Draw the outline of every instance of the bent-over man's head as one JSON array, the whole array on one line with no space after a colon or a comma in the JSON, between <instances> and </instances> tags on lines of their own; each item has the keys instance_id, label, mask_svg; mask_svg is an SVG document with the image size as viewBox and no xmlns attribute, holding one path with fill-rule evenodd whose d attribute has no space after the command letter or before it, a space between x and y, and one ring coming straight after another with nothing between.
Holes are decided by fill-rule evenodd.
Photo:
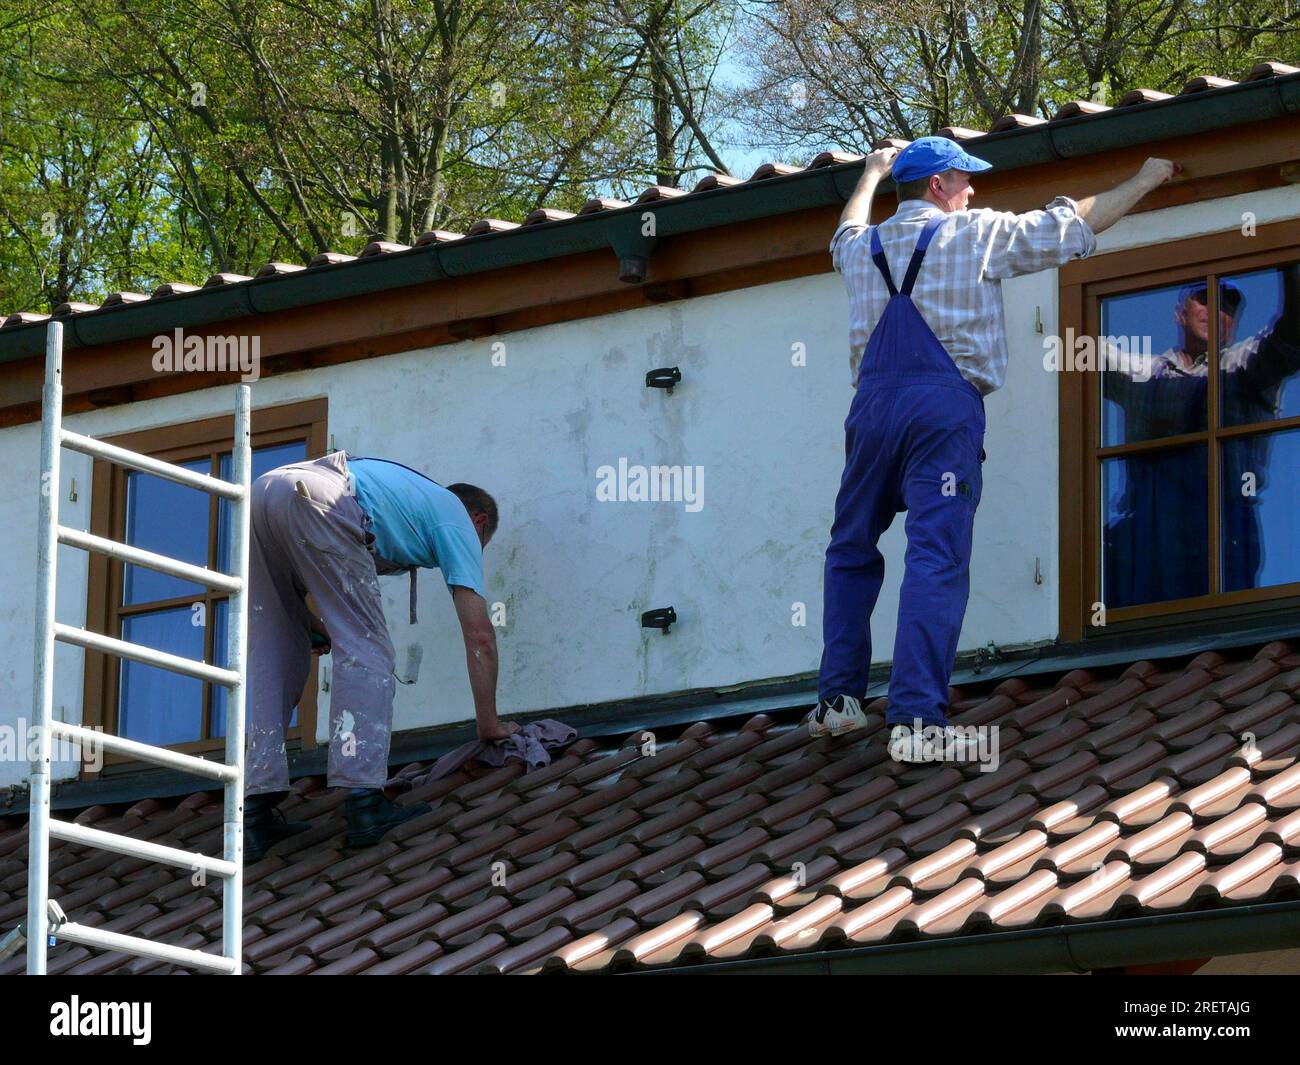
<instances>
[{"instance_id":1,"label":"bent-over man's head","mask_svg":"<svg viewBox=\"0 0 1300 1065\"><path fill-rule=\"evenodd\" d=\"M447 486L447 490L457 496L465 506L478 533L481 545L485 548L498 528L499 514L497 504L491 495L481 488L471 484L458 482Z\"/></svg>"}]
</instances>

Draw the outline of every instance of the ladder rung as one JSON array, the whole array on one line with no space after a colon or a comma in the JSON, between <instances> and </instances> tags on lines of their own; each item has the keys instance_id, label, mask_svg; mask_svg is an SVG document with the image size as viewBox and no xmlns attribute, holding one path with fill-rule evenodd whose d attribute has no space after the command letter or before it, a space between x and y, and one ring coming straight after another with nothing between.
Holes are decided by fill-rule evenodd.
<instances>
[{"instance_id":1,"label":"ladder rung","mask_svg":"<svg viewBox=\"0 0 1300 1065\"><path fill-rule=\"evenodd\" d=\"M237 768L223 763L204 759L68 723L51 721L52 734L86 746L97 746L107 751L124 755L163 766L225 782L234 782L238 776Z\"/></svg>"},{"instance_id":2,"label":"ladder rung","mask_svg":"<svg viewBox=\"0 0 1300 1065\"><path fill-rule=\"evenodd\" d=\"M241 681L240 675L236 672L198 661L56 622L54 626L55 639L91 650L127 658L228 687L233 687Z\"/></svg>"},{"instance_id":3,"label":"ladder rung","mask_svg":"<svg viewBox=\"0 0 1300 1065\"><path fill-rule=\"evenodd\" d=\"M203 870L223 879L234 876L239 868L236 863L194 852L186 851L73 823L51 818L49 822L49 834L53 838L190 870Z\"/></svg>"},{"instance_id":4,"label":"ladder rung","mask_svg":"<svg viewBox=\"0 0 1300 1065\"><path fill-rule=\"evenodd\" d=\"M234 594L241 590L241 581L235 577L88 533L60 525L57 529L59 543L103 554L121 561L141 565L160 572Z\"/></svg>"},{"instance_id":5,"label":"ladder rung","mask_svg":"<svg viewBox=\"0 0 1300 1065\"><path fill-rule=\"evenodd\" d=\"M240 485L185 469L179 466L63 429L59 431L62 445L78 452L105 459L127 467L152 474L235 501L243 497L243 490Z\"/></svg>"},{"instance_id":6,"label":"ladder rung","mask_svg":"<svg viewBox=\"0 0 1300 1065\"><path fill-rule=\"evenodd\" d=\"M235 970L231 959L222 955L173 946L77 923L68 922L60 926L52 933L56 939L91 947L113 950L166 961L213 973L230 974Z\"/></svg>"}]
</instances>

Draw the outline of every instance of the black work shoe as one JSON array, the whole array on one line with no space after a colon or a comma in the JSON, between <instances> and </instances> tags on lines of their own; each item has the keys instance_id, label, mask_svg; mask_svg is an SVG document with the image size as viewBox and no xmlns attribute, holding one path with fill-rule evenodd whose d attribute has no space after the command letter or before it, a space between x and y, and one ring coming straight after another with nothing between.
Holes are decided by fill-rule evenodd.
<instances>
[{"instance_id":1,"label":"black work shoe","mask_svg":"<svg viewBox=\"0 0 1300 1065\"><path fill-rule=\"evenodd\" d=\"M350 847L362 847L376 844L390 829L431 811L431 806L426 803L418 803L406 806L401 806L388 799L379 788L358 796L351 796L344 802L348 828L346 845Z\"/></svg>"},{"instance_id":2,"label":"black work shoe","mask_svg":"<svg viewBox=\"0 0 1300 1065\"><path fill-rule=\"evenodd\" d=\"M272 793L255 795L246 797L243 839L243 854L245 864L251 864L260 860L274 845L287 838L305 831L311 826L305 822L287 822L282 812L275 807L281 796Z\"/></svg>"}]
</instances>

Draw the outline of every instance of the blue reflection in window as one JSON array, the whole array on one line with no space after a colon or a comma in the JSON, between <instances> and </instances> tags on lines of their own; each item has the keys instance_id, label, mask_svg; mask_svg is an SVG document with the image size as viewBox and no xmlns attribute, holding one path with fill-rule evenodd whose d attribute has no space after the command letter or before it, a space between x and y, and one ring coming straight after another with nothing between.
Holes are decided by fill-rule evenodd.
<instances>
[{"instance_id":1,"label":"blue reflection in window","mask_svg":"<svg viewBox=\"0 0 1300 1065\"><path fill-rule=\"evenodd\" d=\"M1300 429L1232 439L1222 443L1221 573L1224 591L1271 586L1300 581Z\"/></svg>"},{"instance_id":2,"label":"blue reflection in window","mask_svg":"<svg viewBox=\"0 0 1300 1065\"><path fill-rule=\"evenodd\" d=\"M202 681L138 662L122 660L119 689L118 735L157 746L201 740L202 698ZM122 618L121 633L124 640L200 661L204 654L204 627L193 624L195 614L188 606Z\"/></svg>"},{"instance_id":3,"label":"blue reflection in window","mask_svg":"<svg viewBox=\"0 0 1300 1065\"><path fill-rule=\"evenodd\" d=\"M1300 415L1300 307L1300 263L1225 277L1220 286L1221 355L1220 360L1220 400L1221 424L1229 426L1255 423Z\"/></svg>"},{"instance_id":4,"label":"blue reflection in window","mask_svg":"<svg viewBox=\"0 0 1300 1065\"><path fill-rule=\"evenodd\" d=\"M125 540L128 544L197 565L207 566L209 496L206 492L138 471L129 471L127 475ZM132 605L191 595L200 597L205 589L200 585L133 564L126 564L124 571L123 604ZM210 459L204 458L176 464L188 470L206 474L210 472Z\"/></svg>"},{"instance_id":5,"label":"blue reflection in window","mask_svg":"<svg viewBox=\"0 0 1300 1065\"><path fill-rule=\"evenodd\" d=\"M1103 600L1107 608L1117 608L1208 594L1208 495L1206 445L1202 445L1165 449L1104 460L1102 471L1104 510L1102 568Z\"/></svg>"},{"instance_id":6,"label":"blue reflection in window","mask_svg":"<svg viewBox=\"0 0 1300 1065\"><path fill-rule=\"evenodd\" d=\"M1205 370L1185 372L1178 354L1187 346L1180 307L1181 286L1168 286L1148 291L1104 298L1101 302L1101 341L1111 340L1132 355L1151 355L1150 364L1102 372L1102 444L1108 446L1205 430L1207 423Z\"/></svg>"}]
</instances>

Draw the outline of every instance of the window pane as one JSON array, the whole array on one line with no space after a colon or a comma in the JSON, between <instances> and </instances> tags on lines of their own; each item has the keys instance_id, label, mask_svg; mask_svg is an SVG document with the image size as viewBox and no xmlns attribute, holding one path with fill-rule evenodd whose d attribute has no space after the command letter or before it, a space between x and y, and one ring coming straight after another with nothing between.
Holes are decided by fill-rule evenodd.
<instances>
[{"instance_id":1,"label":"window pane","mask_svg":"<svg viewBox=\"0 0 1300 1065\"><path fill-rule=\"evenodd\" d=\"M1300 429L1226 441L1222 446L1222 582L1225 591L1270 586L1300 581Z\"/></svg>"},{"instance_id":2,"label":"window pane","mask_svg":"<svg viewBox=\"0 0 1300 1065\"><path fill-rule=\"evenodd\" d=\"M1104 508L1102 577L1103 601L1108 609L1208 594L1207 452L1204 444L1104 460L1102 473Z\"/></svg>"},{"instance_id":3,"label":"window pane","mask_svg":"<svg viewBox=\"0 0 1300 1065\"><path fill-rule=\"evenodd\" d=\"M118 735L157 745L200 740L202 681L138 662L122 660L118 709ZM188 607L183 607L122 618L121 639L197 660L204 658L204 627L193 624L194 614Z\"/></svg>"},{"instance_id":4,"label":"window pane","mask_svg":"<svg viewBox=\"0 0 1300 1065\"><path fill-rule=\"evenodd\" d=\"M141 472L132 471L127 474L127 489L125 535L128 544L194 564L207 566L209 498L205 492ZM188 595L201 596L205 589L200 585L128 563L124 570L123 603L129 605ZM205 458L177 464L186 469L206 474L210 472L210 460Z\"/></svg>"},{"instance_id":5,"label":"window pane","mask_svg":"<svg viewBox=\"0 0 1300 1065\"><path fill-rule=\"evenodd\" d=\"M261 475L281 466L306 460L306 441L296 441L254 449L252 457L252 479L256 480ZM218 568L223 572L230 573L230 503L226 500L220 500L218 515ZM233 476L232 456L228 452L220 456L219 477L229 481Z\"/></svg>"},{"instance_id":6,"label":"window pane","mask_svg":"<svg viewBox=\"0 0 1300 1065\"><path fill-rule=\"evenodd\" d=\"M215 664L224 668L228 662L227 646L228 636L228 601L222 600L215 604L214 659ZM211 730L211 737L221 737L225 736L227 689L219 685L213 687ZM290 722L291 729L298 724L298 709L295 705Z\"/></svg>"},{"instance_id":7,"label":"window pane","mask_svg":"<svg viewBox=\"0 0 1300 1065\"><path fill-rule=\"evenodd\" d=\"M1184 286L1171 286L1139 293L1105 298L1101 301L1101 330L1103 341L1130 357L1102 373L1102 442L1108 446L1206 430L1207 426L1207 366L1204 336L1198 337L1195 322L1189 335L1179 298Z\"/></svg>"},{"instance_id":8,"label":"window pane","mask_svg":"<svg viewBox=\"0 0 1300 1065\"><path fill-rule=\"evenodd\" d=\"M1220 416L1225 426L1255 423L1300 415L1300 318L1300 263L1224 277L1220 284Z\"/></svg>"}]
</instances>

